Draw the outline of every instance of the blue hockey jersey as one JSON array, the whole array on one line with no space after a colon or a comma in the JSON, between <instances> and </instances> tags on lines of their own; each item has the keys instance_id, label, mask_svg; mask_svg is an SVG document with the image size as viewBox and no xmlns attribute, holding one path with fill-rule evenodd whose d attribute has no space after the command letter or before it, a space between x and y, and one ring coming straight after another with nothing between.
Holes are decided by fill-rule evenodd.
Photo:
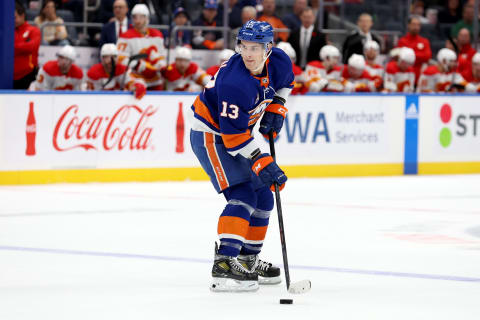
<instances>
[{"instance_id":1,"label":"blue hockey jersey","mask_svg":"<svg viewBox=\"0 0 480 320\"><path fill-rule=\"evenodd\" d=\"M294 84L294 77L290 58L280 49L272 48L272 53L266 61L266 67L261 75L252 75L243 62L241 55L236 54L220 66L219 70L195 101L192 107L195 118L204 124L215 133L221 135L223 142L229 153L235 155L253 141L252 131L255 124L261 117L265 109L278 91L285 88L292 89Z\"/></svg>"}]
</instances>

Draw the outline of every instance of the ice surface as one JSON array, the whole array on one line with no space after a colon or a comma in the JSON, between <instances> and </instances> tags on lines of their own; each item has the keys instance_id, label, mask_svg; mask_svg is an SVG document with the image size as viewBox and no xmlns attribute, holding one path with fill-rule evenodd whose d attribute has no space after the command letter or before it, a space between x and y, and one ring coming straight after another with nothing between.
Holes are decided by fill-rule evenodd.
<instances>
[{"instance_id":1,"label":"ice surface","mask_svg":"<svg viewBox=\"0 0 480 320\"><path fill-rule=\"evenodd\" d=\"M38 319L61 320L83 319L311 319L480 319L480 175L460 175L455 176L421 176L321 179L290 179L281 194L292 282L307 279L312 280L312 291L303 295L289 295L283 285L263 287L256 293L213 293L209 291L210 273L218 217L224 205L223 196L216 195L209 182L88 184L63 184L32 186L0 186L0 320ZM280 265L282 260L277 220L274 210L262 257ZM294 298L294 305L279 305L279 298Z\"/></svg>"}]
</instances>

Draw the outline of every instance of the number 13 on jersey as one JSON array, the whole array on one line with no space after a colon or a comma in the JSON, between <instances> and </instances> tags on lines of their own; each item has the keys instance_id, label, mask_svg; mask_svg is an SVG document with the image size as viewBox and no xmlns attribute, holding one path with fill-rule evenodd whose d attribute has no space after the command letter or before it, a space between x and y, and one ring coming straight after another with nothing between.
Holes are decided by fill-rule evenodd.
<instances>
[{"instance_id":1,"label":"number 13 on jersey","mask_svg":"<svg viewBox=\"0 0 480 320\"><path fill-rule=\"evenodd\" d=\"M232 119L237 119L239 114L239 107L233 104L228 105L228 104L226 101L222 101L222 111L220 114L220 116L224 117L228 117Z\"/></svg>"}]
</instances>

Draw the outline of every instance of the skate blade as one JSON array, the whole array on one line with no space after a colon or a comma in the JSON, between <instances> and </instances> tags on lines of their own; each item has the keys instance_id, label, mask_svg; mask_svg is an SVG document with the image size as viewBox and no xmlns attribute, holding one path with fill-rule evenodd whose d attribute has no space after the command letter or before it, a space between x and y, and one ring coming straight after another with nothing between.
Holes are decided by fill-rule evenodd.
<instances>
[{"instance_id":1,"label":"skate blade","mask_svg":"<svg viewBox=\"0 0 480 320\"><path fill-rule=\"evenodd\" d=\"M309 280L303 280L295 283L291 283L289 288L288 292L294 294L302 294L307 292L310 291L311 287L311 281Z\"/></svg>"},{"instance_id":2,"label":"skate blade","mask_svg":"<svg viewBox=\"0 0 480 320\"><path fill-rule=\"evenodd\" d=\"M209 289L213 292L253 292L259 289L258 281L240 281L232 279L224 278L213 278L212 282Z\"/></svg>"},{"instance_id":3,"label":"skate blade","mask_svg":"<svg viewBox=\"0 0 480 320\"><path fill-rule=\"evenodd\" d=\"M260 285L273 285L280 284L282 281L280 276L274 277L263 277L259 276L258 279L259 286Z\"/></svg>"}]
</instances>

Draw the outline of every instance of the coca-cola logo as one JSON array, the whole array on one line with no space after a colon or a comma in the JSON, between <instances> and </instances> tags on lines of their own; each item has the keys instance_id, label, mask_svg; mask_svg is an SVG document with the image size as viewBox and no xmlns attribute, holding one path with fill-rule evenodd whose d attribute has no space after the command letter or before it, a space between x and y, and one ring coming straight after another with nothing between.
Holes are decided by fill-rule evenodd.
<instances>
[{"instance_id":1,"label":"coca-cola logo","mask_svg":"<svg viewBox=\"0 0 480 320\"><path fill-rule=\"evenodd\" d=\"M59 118L55 126L53 137L53 146L58 151L66 151L78 148L98 150L96 146L101 146L105 151L126 149L133 150L145 150L150 147L153 147L151 139L153 128L146 125L149 119L156 113L157 109L152 106L143 109L135 105L125 105L116 110L112 116L79 116L79 105L72 105L65 110Z\"/></svg>"}]
</instances>

